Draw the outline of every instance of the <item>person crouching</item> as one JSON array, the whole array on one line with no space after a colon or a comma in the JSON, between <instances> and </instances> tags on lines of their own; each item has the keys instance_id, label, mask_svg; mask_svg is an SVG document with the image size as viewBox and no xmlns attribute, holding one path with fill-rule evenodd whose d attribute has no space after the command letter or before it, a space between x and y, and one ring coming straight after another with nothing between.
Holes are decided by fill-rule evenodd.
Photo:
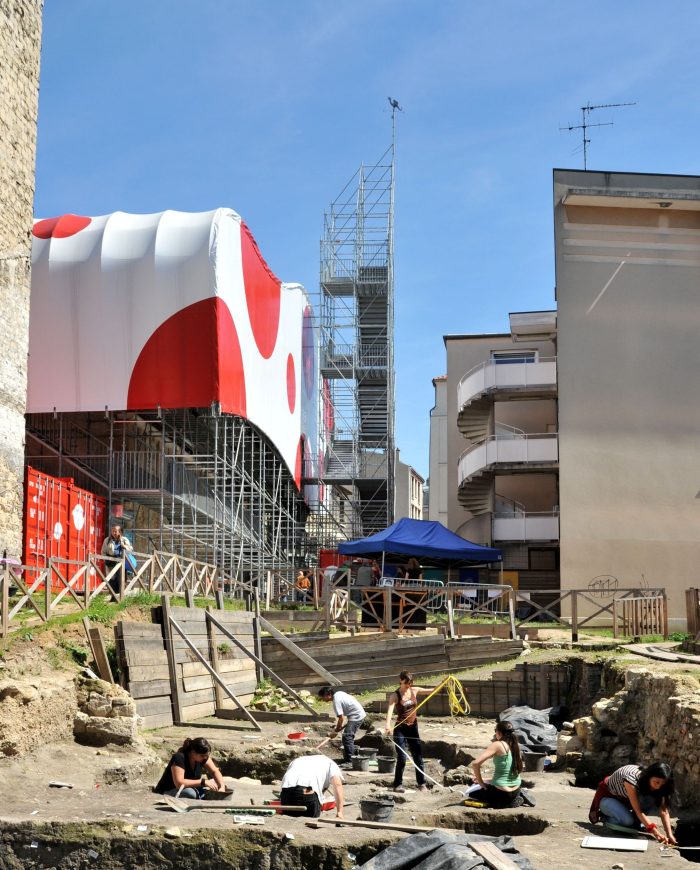
<instances>
[{"instance_id":1,"label":"person crouching","mask_svg":"<svg viewBox=\"0 0 700 870\"><path fill-rule=\"evenodd\" d=\"M187 738L180 749L172 757L154 790L158 794L195 799L201 799L207 790L222 792L226 790L222 775L215 763L210 759L211 745L206 738L198 737L193 739Z\"/></svg>"},{"instance_id":2,"label":"person crouching","mask_svg":"<svg viewBox=\"0 0 700 870\"><path fill-rule=\"evenodd\" d=\"M495 809L517 807L523 804L534 805L534 800L525 792L521 790L521 773L524 766L516 733L511 723L507 721L498 721L495 726L495 732L490 745L473 761L472 768L479 788L470 790L468 796L470 800L481 802ZM494 771L492 779L487 782L482 778L481 767L489 759L493 760Z\"/></svg>"},{"instance_id":3,"label":"person crouching","mask_svg":"<svg viewBox=\"0 0 700 870\"><path fill-rule=\"evenodd\" d=\"M280 800L282 806L302 806L306 808L304 816L316 818L320 816L324 792L332 788L336 805L336 818L343 818L344 799L342 774L337 764L324 755L309 755L296 758L289 765L282 780Z\"/></svg>"}]
</instances>

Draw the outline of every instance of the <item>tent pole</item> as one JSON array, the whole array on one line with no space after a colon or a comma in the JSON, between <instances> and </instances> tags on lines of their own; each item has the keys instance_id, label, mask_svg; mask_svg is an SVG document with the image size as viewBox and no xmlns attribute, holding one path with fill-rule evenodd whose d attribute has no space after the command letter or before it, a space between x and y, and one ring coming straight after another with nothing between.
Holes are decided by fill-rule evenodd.
<instances>
[{"instance_id":1,"label":"tent pole","mask_svg":"<svg viewBox=\"0 0 700 870\"><path fill-rule=\"evenodd\" d=\"M384 576L385 562L385 555L386 555L384 551L382 551L382 557L381 576L381 580Z\"/></svg>"}]
</instances>

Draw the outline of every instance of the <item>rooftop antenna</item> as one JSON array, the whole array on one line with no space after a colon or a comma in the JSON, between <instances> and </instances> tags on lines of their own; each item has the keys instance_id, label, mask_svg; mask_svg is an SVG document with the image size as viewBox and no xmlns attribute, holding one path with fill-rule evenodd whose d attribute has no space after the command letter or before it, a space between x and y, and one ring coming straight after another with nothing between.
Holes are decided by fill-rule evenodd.
<instances>
[{"instance_id":1,"label":"rooftop antenna","mask_svg":"<svg viewBox=\"0 0 700 870\"><path fill-rule=\"evenodd\" d=\"M592 105L589 103L581 107L582 117L582 123L579 125L569 125L566 127L560 127L560 131L566 131L571 132L575 130L581 130L583 139L583 150L584 170L587 170L587 150L591 140L587 136L587 131L590 127L607 126L612 126L615 122L589 123L588 118L592 111L603 108L612 108L634 106L637 102L626 102L628 103L610 104L602 104Z\"/></svg>"}]
</instances>

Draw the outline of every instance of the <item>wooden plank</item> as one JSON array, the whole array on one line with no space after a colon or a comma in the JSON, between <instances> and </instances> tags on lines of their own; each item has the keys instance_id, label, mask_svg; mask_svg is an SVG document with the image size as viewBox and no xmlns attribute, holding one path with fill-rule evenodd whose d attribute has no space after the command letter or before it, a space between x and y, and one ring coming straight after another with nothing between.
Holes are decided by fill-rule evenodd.
<instances>
[{"instance_id":1,"label":"wooden plank","mask_svg":"<svg viewBox=\"0 0 700 870\"><path fill-rule=\"evenodd\" d=\"M99 676L104 680L111 683L115 683L110 664L107 655L106 649L102 635L98 627L90 625L89 621L86 616L83 623L87 622L87 632L93 654L93 657L97 666Z\"/></svg>"},{"instance_id":2,"label":"wooden plank","mask_svg":"<svg viewBox=\"0 0 700 870\"><path fill-rule=\"evenodd\" d=\"M147 730L156 728L173 726L172 711L166 713L143 716L140 726L141 730Z\"/></svg>"},{"instance_id":3,"label":"wooden plank","mask_svg":"<svg viewBox=\"0 0 700 870\"><path fill-rule=\"evenodd\" d=\"M219 674L223 674L235 672L248 669L254 662L241 652L241 657L234 659L221 659L219 667L220 667ZM198 662L183 663L180 667L183 677L192 677L205 675L209 673L203 665Z\"/></svg>"},{"instance_id":4,"label":"wooden plank","mask_svg":"<svg viewBox=\"0 0 700 870\"><path fill-rule=\"evenodd\" d=\"M322 818L318 818L311 822L306 822L306 827L316 827L320 824L359 827L364 827L385 830L413 833L422 833L437 830L445 830L434 826L430 827L424 827L407 824L396 824L359 820L355 820L331 818L327 819ZM450 828L450 833L454 834L455 830Z\"/></svg>"},{"instance_id":5,"label":"wooden plank","mask_svg":"<svg viewBox=\"0 0 700 870\"><path fill-rule=\"evenodd\" d=\"M181 722L188 722L212 716L215 714L215 705L213 701L212 702L200 704L185 708L183 708L182 714L182 718L177 721Z\"/></svg>"},{"instance_id":6,"label":"wooden plank","mask_svg":"<svg viewBox=\"0 0 700 870\"><path fill-rule=\"evenodd\" d=\"M168 664L162 665L128 666L127 671L129 683L159 679L165 679L169 677L169 673Z\"/></svg>"},{"instance_id":7,"label":"wooden plank","mask_svg":"<svg viewBox=\"0 0 700 870\"><path fill-rule=\"evenodd\" d=\"M140 682L131 682L129 685L129 692L134 699L142 699L166 695L169 694L170 688L169 679L159 679Z\"/></svg>"},{"instance_id":8,"label":"wooden plank","mask_svg":"<svg viewBox=\"0 0 700 870\"><path fill-rule=\"evenodd\" d=\"M209 688L190 692L183 692L181 695L181 702L183 710L187 707L216 700L213 687Z\"/></svg>"},{"instance_id":9,"label":"wooden plank","mask_svg":"<svg viewBox=\"0 0 700 870\"><path fill-rule=\"evenodd\" d=\"M231 710L236 712L240 717L240 712L229 698L225 698L221 707L217 707L217 716L220 711L226 711ZM247 694L240 694L238 697L242 704L249 706L254 697L254 692ZM256 718L259 718L258 711L256 711ZM298 714L307 716L310 714ZM298 710L293 712L298 713ZM310 717L311 720L314 717Z\"/></svg>"},{"instance_id":10,"label":"wooden plank","mask_svg":"<svg viewBox=\"0 0 700 870\"><path fill-rule=\"evenodd\" d=\"M141 650L134 651L127 649L124 653L124 661L128 667L134 665L138 666L151 665L160 665L168 663L167 652L164 650L148 652Z\"/></svg>"},{"instance_id":11,"label":"wooden plank","mask_svg":"<svg viewBox=\"0 0 700 870\"><path fill-rule=\"evenodd\" d=\"M173 635L171 611L169 596L165 594L162 597L162 611L167 665L168 663L171 694L173 720L176 722L182 720L182 709L180 695L180 684L179 675L177 671L176 655L173 646Z\"/></svg>"},{"instance_id":12,"label":"wooden plank","mask_svg":"<svg viewBox=\"0 0 700 870\"><path fill-rule=\"evenodd\" d=\"M170 611L171 616L178 621L191 619L204 622L206 618L206 610L203 608L190 608L179 606L171 606ZM243 621L246 619L252 620L254 614L252 611L238 610L225 610L223 611L217 611L217 618L226 623L230 622Z\"/></svg>"},{"instance_id":13,"label":"wooden plank","mask_svg":"<svg viewBox=\"0 0 700 870\"><path fill-rule=\"evenodd\" d=\"M144 716L167 713L172 714L170 695L163 696L136 700L134 702L137 713Z\"/></svg>"},{"instance_id":14,"label":"wooden plank","mask_svg":"<svg viewBox=\"0 0 700 870\"><path fill-rule=\"evenodd\" d=\"M162 638L162 626L153 623L131 622L119 621L115 626L117 635L121 637L149 637L156 636Z\"/></svg>"},{"instance_id":15,"label":"wooden plank","mask_svg":"<svg viewBox=\"0 0 700 870\"><path fill-rule=\"evenodd\" d=\"M183 677L182 681L184 692L191 692L206 688L214 688L214 680L208 673L202 676L192 677Z\"/></svg>"},{"instance_id":16,"label":"wooden plank","mask_svg":"<svg viewBox=\"0 0 700 870\"><path fill-rule=\"evenodd\" d=\"M147 637L129 637L119 639L119 644L121 648L131 650L143 650L148 651L165 649L163 638L159 636Z\"/></svg>"},{"instance_id":17,"label":"wooden plank","mask_svg":"<svg viewBox=\"0 0 700 870\"><path fill-rule=\"evenodd\" d=\"M482 858L491 870L519 870L518 865L506 854L499 849L494 843L483 841L469 842L469 848Z\"/></svg>"}]
</instances>

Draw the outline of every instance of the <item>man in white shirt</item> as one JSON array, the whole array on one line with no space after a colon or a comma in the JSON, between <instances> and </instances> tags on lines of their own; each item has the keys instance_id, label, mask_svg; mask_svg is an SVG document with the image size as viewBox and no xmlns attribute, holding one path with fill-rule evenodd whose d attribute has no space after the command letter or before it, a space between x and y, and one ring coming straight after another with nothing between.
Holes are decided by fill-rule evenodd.
<instances>
[{"instance_id":1,"label":"man in white shirt","mask_svg":"<svg viewBox=\"0 0 700 870\"><path fill-rule=\"evenodd\" d=\"M316 818L320 816L324 791L332 788L335 798L337 818L343 818L344 798L342 774L337 764L326 756L320 755L300 756L291 762L282 780L280 799L282 806L306 806L306 811L304 815Z\"/></svg>"},{"instance_id":2,"label":"man in white shirt","mask_svg":"<svg viewBox=\"0 0 700 870\"><path fill-rule=\"evenodd\" d=\"M365 710L357 699L348 693L326 685L319 691L318 696L322 701L332 701L337 720L330 736L334 737L342 732L342 741L344 757L344 763L349 764L353 755L355 755L355 734L362 725L366 717Z\"/></svg>"}]
</instances>

